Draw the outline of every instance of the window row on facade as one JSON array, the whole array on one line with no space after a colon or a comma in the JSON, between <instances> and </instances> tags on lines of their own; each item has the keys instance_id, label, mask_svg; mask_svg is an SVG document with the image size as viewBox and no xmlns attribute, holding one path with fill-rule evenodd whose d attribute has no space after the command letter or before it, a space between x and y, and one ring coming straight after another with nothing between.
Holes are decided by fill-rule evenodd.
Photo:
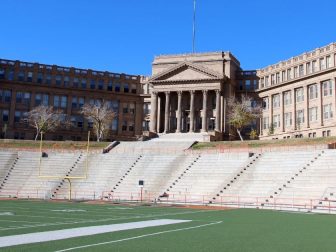
<instances>
[{"instance_id":1,"label":"window row on facade","mask_svg":"<svg viewBox=\"0 0 336 252\"><path fill-rule=\"evenodd\" d=\"M285 112L284 115L284 125L285 127L289 127L296 126L296 128L303 127L303 122L304 124L306 119L305 117L306 113L305 109L299 109L295 111L295 119L296 117L295 125L292 123L294 123L293 112ZM269 117L270 116L265 116L261 119L263 119L263 129L269 129L271 125L272 125L274 129L282 127L281 126L281 115L279 114L275 114L272 118L272 124ZM320 118L320 113L319 115L320 108L316 106L308 108L308 119L310 123L317 122ZM322 112L323 120L333 119L333 108L332 103L329 104L325 104L322 108Z\"/></svg>"},{"instance_id":2,"label":"window row on facade","mask_svg":"<svg viewBox=\"0 0 336 252\"><path fill-rule=\"evenodd\" d=\"M312 84L307 86L308 90L308 98L309 100L313 100L318 98L322 95L324 97L332 96L334 91L331 79L326 81L322 82L322 94L319 93L321 93L320 88L320 84ZM283 92L283 102L285 106L291 105L293 102L293 92L294 92L295 98L295 102L298 103L303 102L305 99L305 95L304 88L300 87L293 90L290 90ZM280 108L281 104L281 100L279 92L278 94L271 95L272 103L272 108ZM268 97L264 97L263 100L263 109L267 111L270 107L270 98Z\"/></svg>"},{"instance_id":3,"label":"window row on facade","mask_svg":"<svg viewBox=\"0 0 336 252\"><path fill-rule=\"evenodd\" d=\"M335 61L333 64L331 55L327 55L327 56L304 63L298 65L275 73L273 73L264 77L260 78L260 87L262 88L270 86L289 81L293 79L299 78L316 72L325 70L330 68L335 65Z\"/></svg>"},{"instance_id":4,"label":"window row on facade","mask_svg":"<svg viewBox=\"0 0 336 252\"><path fill-rule=\"evenodd\" d=\"M11 81L17 80L15 81L28 82L42 84L50 86L51 85L58 87L68 87L85 89L114 91L115 92L119 92L137 94L137 84L131 83L118 83L111 80L99 79L91 79L58 75L46 74L38 72L37 74L30 72L19 71L18 73L15 73L14 69L6 69L0 67L0 80L3 79Z\"/></svg>"},{"instance_id":5,"label":"window row on facade","mask_svg":"<svg viewBox=\"0 0 336 252\"><path fill-rule=\"evenodd\" d=\"M44 93L35 93L33 104L32 101L32 96L31 92L25 92L17 91L15 95L15 104L19 104L29 106L32 104L35 108L35 106L43 105L47 106L51 105L56 108L65 109L71 104L71 109L79 109L85 105L85 101L92 105L101 103L104 101L101 99L97 99L87 98L79 96L72 96L70 102L67 95L51 95ZM0 103L11 103L12 98L12 94L11 90L0 89ZM123 106L122 110L124 114L128 113L135 114L135 103L123 103L122 102ZM108 102L109 106L114 112L119 113L119 100L109 100L105 102ZM54 99L51 103L50 98Z\"/></svg>"}]
</instances>

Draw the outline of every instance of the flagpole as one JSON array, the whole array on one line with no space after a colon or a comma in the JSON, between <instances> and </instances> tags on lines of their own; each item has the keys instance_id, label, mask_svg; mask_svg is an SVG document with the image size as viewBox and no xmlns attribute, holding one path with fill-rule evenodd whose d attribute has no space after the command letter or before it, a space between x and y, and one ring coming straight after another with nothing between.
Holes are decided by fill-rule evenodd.
<instances>
[{"instance_id":1,"label":"flagpole","mask_svg":"<svg viewBox=\"0 0 336 252\"><path fill-rule=\"evenodd\" d=\"M196 0L194 0L194 4L193 15L193 31L192 46L192 53L195 53L195 32L196 28L195 30L196 15Z\"/></svg>"}]
</instances>

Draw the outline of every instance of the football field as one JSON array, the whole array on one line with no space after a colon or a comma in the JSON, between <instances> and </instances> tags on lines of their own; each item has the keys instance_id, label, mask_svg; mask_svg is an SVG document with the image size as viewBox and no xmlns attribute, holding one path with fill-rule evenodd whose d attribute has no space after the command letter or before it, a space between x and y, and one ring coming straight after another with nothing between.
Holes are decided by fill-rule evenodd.
<instances>
[{"instance_id":1,"label":"football field","mask_svg":"<svg viewBox=\"0 0 336 252\"><path fill-rule=\"evenodd\" d=\"M293 213L251 209L204 209L152 206L77 203L15 200L0 200L0 251L161 251L254 251L258 252L283 251L335 251L336 245L336 215L328 215Z\"/></svg>"}]
</instances>

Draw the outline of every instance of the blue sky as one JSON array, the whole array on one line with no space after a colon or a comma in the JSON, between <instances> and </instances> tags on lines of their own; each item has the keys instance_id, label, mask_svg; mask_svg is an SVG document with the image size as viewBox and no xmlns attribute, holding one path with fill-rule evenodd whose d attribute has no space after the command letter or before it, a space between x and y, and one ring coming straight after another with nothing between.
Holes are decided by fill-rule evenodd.
<instances>
[{"instance_id":1,"label":"blue sky","mask_svg":"<svg viewBox=\"0 0 336 252\"><path fill-rule=\"evenodd\" d=\"M0 58L11 59L93 69L132 74L151 75L151 63L155 55L192 52L192 32L193 0L1 0ZM253 0L196 0L197 10L196 52L219 51L231 51L239 60L243 69L247 70L260 68L336 41L336 21L335 16L336 0Z\"/></svg>"}]
</instances>

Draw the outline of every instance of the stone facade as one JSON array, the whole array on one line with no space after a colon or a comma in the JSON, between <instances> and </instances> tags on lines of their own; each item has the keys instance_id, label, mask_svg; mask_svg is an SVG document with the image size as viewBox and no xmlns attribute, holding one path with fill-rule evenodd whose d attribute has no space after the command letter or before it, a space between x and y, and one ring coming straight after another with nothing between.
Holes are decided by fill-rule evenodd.
<instances>
[{"instance_id":1,"label":"stone facade","mask_svg":"<svg viewBox=\"0 0 336 252\"><path fill-rule=\"evenodd\" d=\"M258 95L263 102L263 115L260 121L260 139L274 139L298 137L322 137L336 135L336 122L334 114L336 110L336 64L335 60L336 50L336 44L334 43L328 45L278 63L264 68L257 71L257 74L260 79L260 87L257 91Z\"/></svg>"},{"instance_id":2,"label":"stone facade","mask_svg":"<svg viewBox=\"0 0 336 252\"><path fill-rule=\"evenodd\" d=\"M87 131L92 129L89 123L80 113L80 108L85 103L95 103L103 100L109 102L116 113L116 117L111 123L111 127L107 139L133 140L142 134L142 130L141 126L142 120L143 99L139 94L141 93L140 76L121 74L69 67L63 67L59 66L8 60L0 60L0 113L1 137L21 139L34 139L35 130L23 123L24 114L36 106L42 104L52 106L65 112L63 113L71 118L71 127L64 128L60 128L55 132L50 132L45 135L47 140L85 140L87 137Z\"/></svg>"},{"instance_id":3,"label":"stone facade","mask_svg":"<svg viewBox=\"0 0 336 252\"><path fill-rule=\"evenodd\" d=\"M152 67L153 76L147 81L151 88L151 101L150 130L155 133L164 133L197 132L210 133L218 139L223 139L225 135L229 136L229 130L225 112L226 99L234 95L235 91L235 80L236 72L240 70L240 63L230 52L215 52L211 53L190 54L159 56L155 58Z\"/></svg>"},{"instance_id":4,"label":"stone facade","mask_svg":"<svg viewBox=\"0 0 336 252\"><path fill-rule=\"evenodd\" d=\"M297 137L312 137L336 135L336 123L334 114L336 110L336 42L264 68L257 70L242 71L239 61L229 52L215 52L156 56L152 64L152 75L148 77L97 71L7 60L0 60L0 120L3 138L6 129L6 137L13 138L32 139L34 131L19 120L26 111L41 103L54 106L61 109L72 118L73 125L72 129L60 129L54 133L47 134L47 138L63 140L83 140L91 126L78 112L84 102L110 101L118 116L111 124L110 139L135 139L145 132L149 134L194 133L199 132L214 140L234 139L234 133L228 123L227 114L227 99L233 96L247 95L263 105L263 113L261 119L252 123L245 131L245 139L252 129L256 129L261 139L275 139Z\"/></svg>"}]
</instances>

